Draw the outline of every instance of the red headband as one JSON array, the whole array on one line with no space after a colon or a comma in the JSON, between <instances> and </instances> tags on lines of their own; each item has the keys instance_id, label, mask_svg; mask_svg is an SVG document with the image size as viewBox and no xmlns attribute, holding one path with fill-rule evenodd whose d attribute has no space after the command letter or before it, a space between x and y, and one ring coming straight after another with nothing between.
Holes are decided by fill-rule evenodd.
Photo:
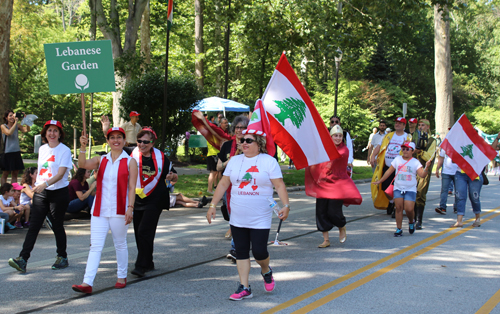
<instances>
[{"instance_id":1,"label":"red headband","mask_svg":"<svg viewBox=\"0 0 500 314\"><path fill-rule=\"evenodd\" d=\"M154 136L155 141L157 138L157 136L154 130L150 127L143 127L142 129L143 131L147 131L151 132Z\"/></svg>"}]
</instances>

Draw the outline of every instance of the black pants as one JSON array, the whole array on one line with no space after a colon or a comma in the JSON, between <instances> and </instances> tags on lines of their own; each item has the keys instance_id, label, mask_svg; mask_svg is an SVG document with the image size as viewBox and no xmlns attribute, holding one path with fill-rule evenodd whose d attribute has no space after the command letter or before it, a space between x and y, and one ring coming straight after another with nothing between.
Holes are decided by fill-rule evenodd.
<instances>
[{"instance_id":1,"label":"black pants","mask_svg":"<svg viewBox=\"0 0 500 314\"><path fill-rule=\"evenodd\" d=\"M30 216L30 226L25 238L22 250L20 255L24 260L28 260L33 249L38 235L46 216L49 216L52 223L52 230L55 236L57 249L57 255L66 258L67 254L66 250L67 246L67 240L64 225L64 216L69 203L69 197L68 186L57 190L45 190L40 193L35 193L33 199L33 203Z\"/></svg>"},{"instance_id":2,"label":"black pants","mask_svg":"<svg viewBox=\"0 0 500 314\"><path fill-rule=\"evenodd\" d=\"M135 265L135 268L145 270L154 267L153 258L154 242L157 226L162 209L157 209L155 204L151 206L155 208L144 210L135 210L133 216L134 232L138 253Z\"/></svg>"},{"instance_id":3,"label":"black pants","mask_svg":"<svg viewBox=\"0 0 500 314\"><path fill-rule=\"evenodd\" d=\"M342 229L346 224L346 219L343 213L342 208L343 204L343 200L324 199L318 198L316 201L316 221L318 230L324 232L329 231L335 226Z\"/></svg>"},{"instance_id":4,"label":"black pants","mask_svg":"<svg viewBox=\"0 0 500 314\"><path fill-rule=\"evenodd\" d=\"M268 243L270 229L258 229L242 228L231 225L231 230L235 246L236 254L236 258L239 260L249 259L250 244L251 246L253 255L256 260L264 260L268 258L269 254L267 250L267 241Z\"/></svg>"}]
</instances>

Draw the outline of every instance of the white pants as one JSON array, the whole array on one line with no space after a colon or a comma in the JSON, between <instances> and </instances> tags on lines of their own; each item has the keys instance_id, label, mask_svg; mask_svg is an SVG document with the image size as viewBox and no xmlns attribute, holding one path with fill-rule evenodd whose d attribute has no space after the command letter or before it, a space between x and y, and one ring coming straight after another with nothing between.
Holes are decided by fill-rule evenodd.
<instances>
[{"instance_id":1,"label":"white pants","mask_svg":"<svg viewBox=\"0 0 500 314\"><path fill-rule=\"evenodd\" d=\"M101 217L91 216L91 245L87 263L86 270L83 282L91 286L92 286L97 272L101 257L102 250L104 246L107 234L110 229L112 234L116 252L117 264L117 278L127 278L128 262L128 251L126 235L127 236L128 225L126 225L124 216L120 217Z\"/></svg>"}]
</instances>

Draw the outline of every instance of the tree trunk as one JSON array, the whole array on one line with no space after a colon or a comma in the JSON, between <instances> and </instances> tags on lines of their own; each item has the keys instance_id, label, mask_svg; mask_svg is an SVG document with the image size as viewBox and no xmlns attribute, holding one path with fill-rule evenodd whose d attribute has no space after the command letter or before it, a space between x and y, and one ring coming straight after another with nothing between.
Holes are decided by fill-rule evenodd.
<instances>
[{"instance_id":1,"label":"tree trunk","mask_svg":"<svg viewBox=\"0 0 500 314\"><path fill-rule=\"evenodd\" d=\"M138 37L138 31L146 5L149 3L149 0L129 0L128 12L129 14L126 23L125 39L123 49L121 43L121 39L119 15L117 7L117 0L110 0L109 19L105 16L102 0L95 0L96 16L97 24L106 39L111 40L113 58L116 59L122 56L124 52L131 53L135 53L135 47ZM120 115L120 106L119 102L122 94L121 90L125 85L129 75L122 77L115 75L117 91L113 93L113 107L112 111L113 117L113 125L118 126L124 122Z\"/></svg>"},{"instance_id":2,"label":"tree trunk","mask_svg":"<svg viewBox=\"0 0 500 314\"><path fill-rule=\"evenodd\" d=\"M149 64L151 63L151 48L150 25L150 8L149 1L144 11L144 12L141 24L141 31L140 35L141 39L141 53L144 58L146 63Z\"/></svg>"},{"instance_id":3,"label":"tree trunk","mask_svg":"<svg viewBox=\"0 0 500 314\"><path fill-rule=\"evenodd\" d=\"M450 40L450 27L448 17L448 9L446 6L440 11L441 6L435 5L434 10L435 42L435 76L436 98L436 110L435 115L436 131L443 138L448 133L448 128L452 126L454 122L453 110L452 87L452 76Z\"/></svg>"},{"instance_id":4,"label":"tree trunk","mask_svg":"<svg viewBox=\"0 0 500 314\"><path fill-rule=\"evenodd\" d=\"M195 52L196 56L195 63L195 73L196 81L199 87L203 90L204 82L204 65L203 56L204 52L203 37L203 5L202 0L194 0L195 12Z\"/></svg>"},{"instance_id":5,"label":"tree trunk","mask_svg":"<svg viewBox=\"0 0 500 314\"><path fill-rule=\"evenodd\" d=\"M1 0L0 3L0 112L4 113L7 108L10 108L9 97L9 65L10 43L10 33L13 9L13 0Z\"/></svg>"}]
</instances>

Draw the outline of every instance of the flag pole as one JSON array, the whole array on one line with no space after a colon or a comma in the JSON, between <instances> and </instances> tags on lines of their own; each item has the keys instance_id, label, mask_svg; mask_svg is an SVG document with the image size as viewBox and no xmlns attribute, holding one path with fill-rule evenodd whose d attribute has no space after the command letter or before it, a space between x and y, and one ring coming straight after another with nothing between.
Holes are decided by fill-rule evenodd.
<instances>
[{"instance_id":1,"label":"flag pole","mask_svg":"<svg viewBox=\"0 0 500 314\"><path fill-rule=\"evenodd\" d=\"M85 107L85 100L84 93L81 93L81 101L82 111L83 129L83 134L85 137L86 133L86 124Z\"/></svg>"}]
</instances>

